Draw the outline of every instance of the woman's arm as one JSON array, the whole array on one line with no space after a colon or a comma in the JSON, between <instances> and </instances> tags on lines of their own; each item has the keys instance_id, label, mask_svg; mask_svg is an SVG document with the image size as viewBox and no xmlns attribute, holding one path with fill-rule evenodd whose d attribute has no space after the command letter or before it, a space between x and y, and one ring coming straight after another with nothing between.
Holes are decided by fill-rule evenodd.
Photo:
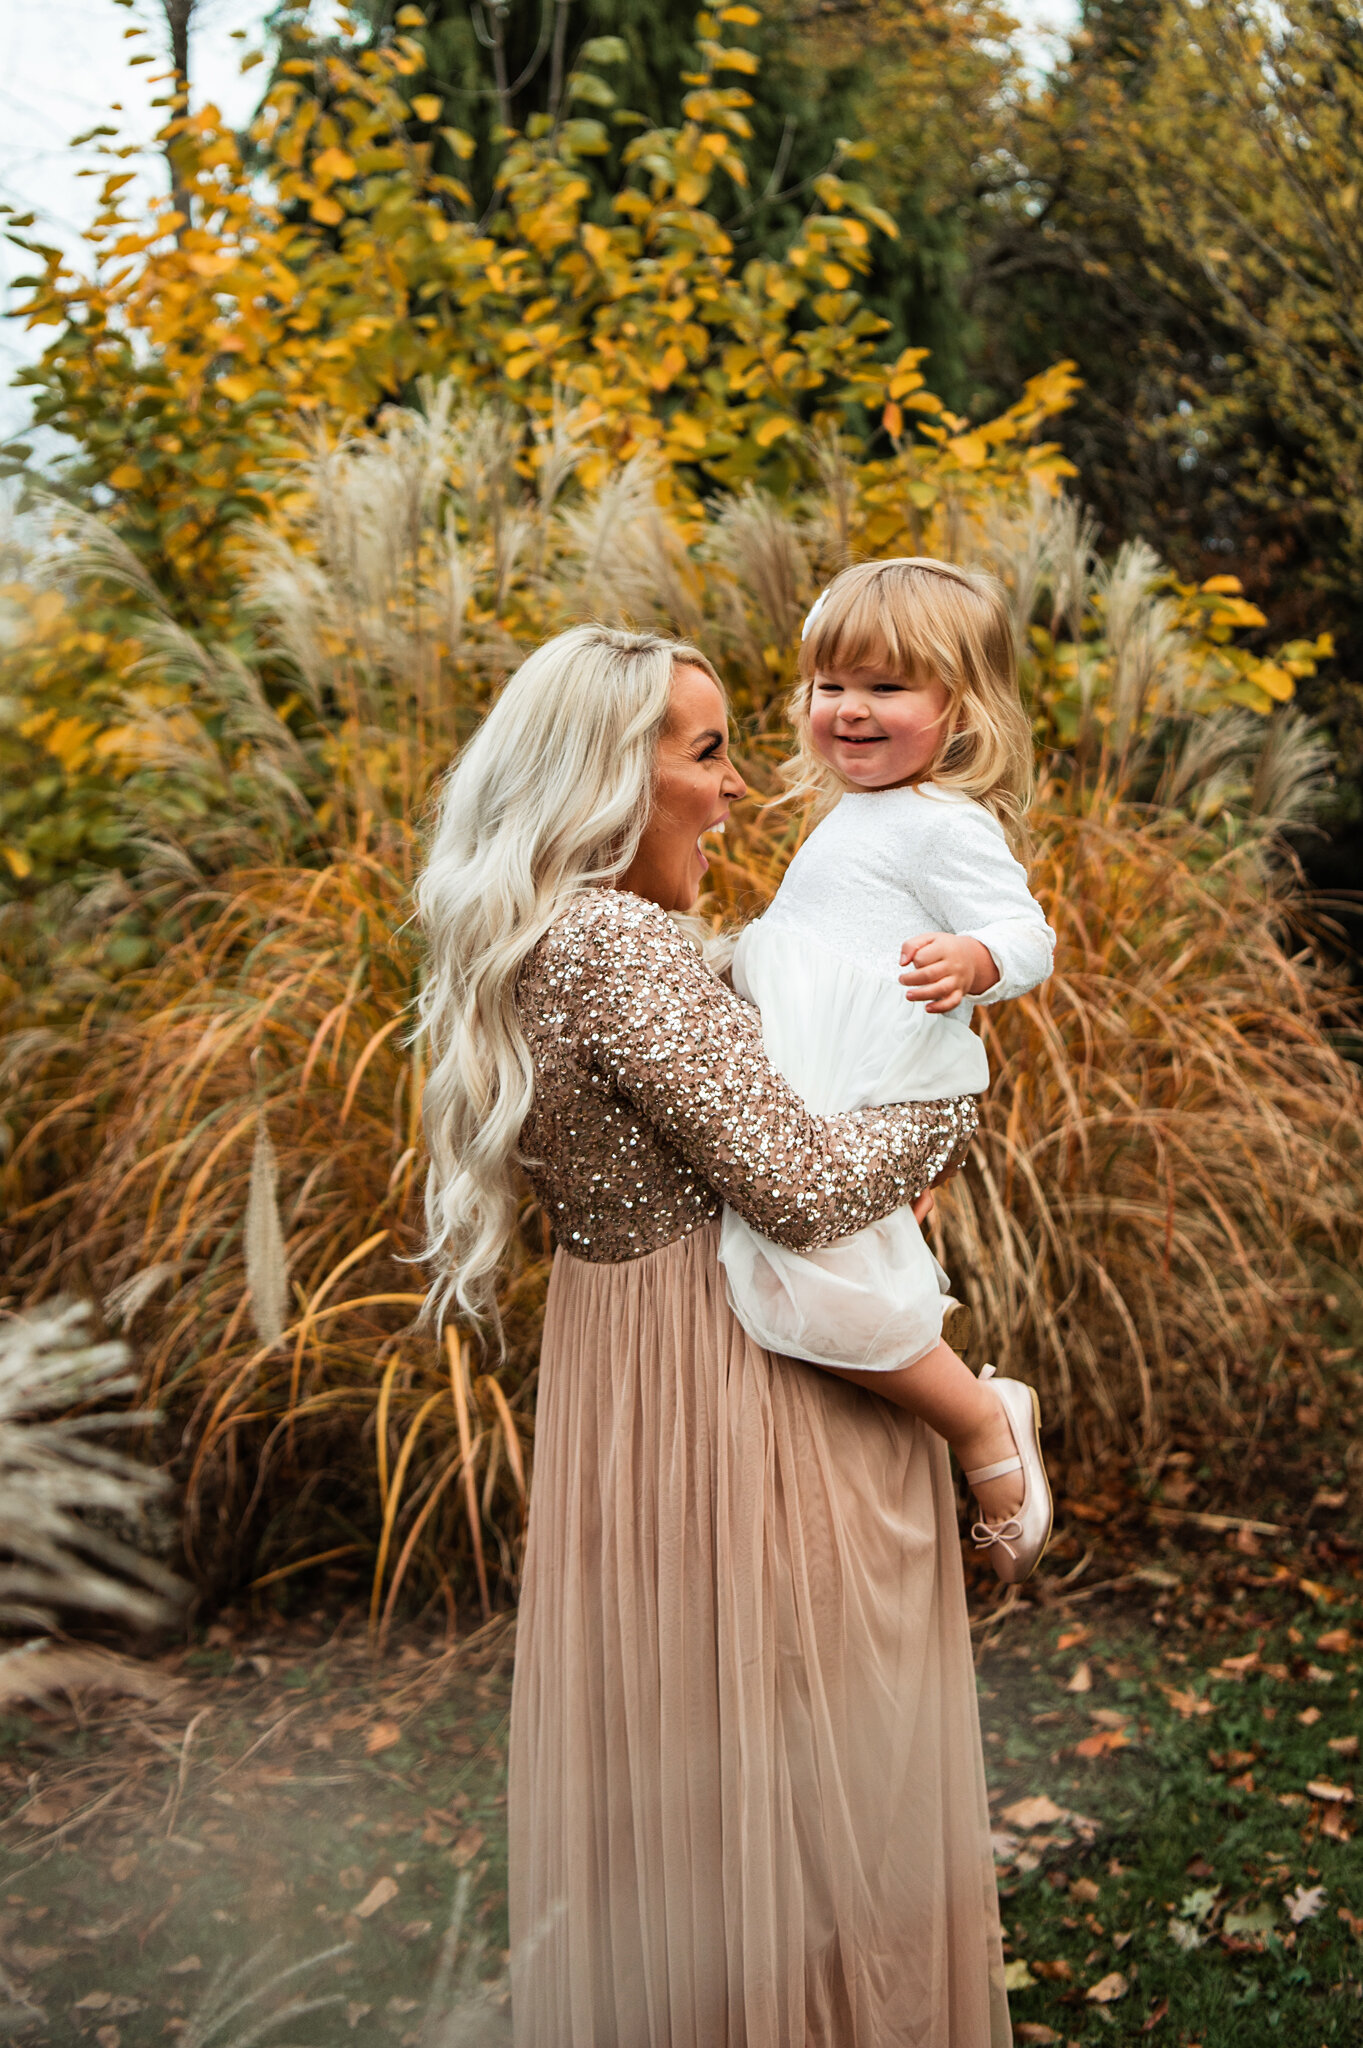
<instances>
[{"instance_id":1,"label":"woman's arm","mask_svg":"<svg viewBox=\"0 0 1363 2048\"><path fill-rule=\"evenodd\" d=\"M753 1228L790 1249L810 1250L849 1234L910 1201L960 1164L978 1123L974 1097L863 1110L824 1119L813 1116L765 1057L758 1015L715 978L660 908L621 892L594 892L553 930L554 972L583 1055Z\"/></svg>"}]
</instances>

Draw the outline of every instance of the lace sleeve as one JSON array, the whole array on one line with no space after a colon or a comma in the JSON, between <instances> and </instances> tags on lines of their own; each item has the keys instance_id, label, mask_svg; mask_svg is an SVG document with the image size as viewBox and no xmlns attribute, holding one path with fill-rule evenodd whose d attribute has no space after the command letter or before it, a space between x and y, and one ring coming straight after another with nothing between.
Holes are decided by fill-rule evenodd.
<instances>
[{"instance_id":1,"label":"lace sleeve","mask_svg":"<svg viewBox=\"0 0 1363 2048\"><path fill-rule=\"evenodd\" d=\"M972 1096L862 1110L828 1118L815 1117L766 1059L757 1013L718 981L660 909L624 892L602 890L585 897L552 931L553 975L582 1055L751 1226L791 1250L813 1249L849 1234L916 1197L962 1158L978 1123Z\"/></svg>"}]
</instances>

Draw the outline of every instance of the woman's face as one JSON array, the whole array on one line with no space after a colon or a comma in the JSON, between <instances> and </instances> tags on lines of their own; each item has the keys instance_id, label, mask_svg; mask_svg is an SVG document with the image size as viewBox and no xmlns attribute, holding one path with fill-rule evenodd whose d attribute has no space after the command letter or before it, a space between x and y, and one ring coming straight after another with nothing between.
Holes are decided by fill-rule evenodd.
<instances>
[{"instance_id":1,"label":"woman's face","mask_svg":"<svg viewBox=\"0 0 1363 2048\"><path fill-rule=\"evenodd\" d=\"M728 760L728 718L722 695L712 678L699 668L681 664L674 670L668 719L659 744L653 806L633 860L620 885L670 911L689 911L695 904L708 863L699 843L704 834L722 826L732 803L746 794L746 787Z\"/></svg>"},{"instance_id":2,"label":"woman's face","mask_svg":"<svg viewBox=\"0 0 1363 2048\"><path fill-rule=\"evenodd\" d=\"M949 716L950 700L945 684L936 676L907 677L884 670L817 671L813 683L809 711L811 741L815 750L855 788L873 790L900 786L924 778L936 760Z\"/></svg>"}]
</instances>

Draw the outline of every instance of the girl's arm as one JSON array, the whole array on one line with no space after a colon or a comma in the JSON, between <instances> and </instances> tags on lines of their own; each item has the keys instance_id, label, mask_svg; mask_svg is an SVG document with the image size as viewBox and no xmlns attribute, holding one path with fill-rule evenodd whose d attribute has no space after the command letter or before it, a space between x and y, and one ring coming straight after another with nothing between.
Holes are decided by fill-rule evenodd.
<instances>
[{"instance_id":1,"label":"girl's arm","mask_svg":"<svg viewBox=\"0 0 1363 2048\"><path fill-rule=\"evenodd\" d=\"M929 824L928 846L917 849L914 889L940 928L934 933L908 935L905 953L917 952L920 967L951 965L969 972L969 984L962 979L959 996L992 1004L1025 993L1050 976L1056 937L1028 885L1026 870L1010 851L1001 826L981 804L926 795L918 817ZM972 941L985 958L968 946L952 945L952 941ZM991 964L995 973L992 982L980 978Z\"/></svg>"}]
</instances>

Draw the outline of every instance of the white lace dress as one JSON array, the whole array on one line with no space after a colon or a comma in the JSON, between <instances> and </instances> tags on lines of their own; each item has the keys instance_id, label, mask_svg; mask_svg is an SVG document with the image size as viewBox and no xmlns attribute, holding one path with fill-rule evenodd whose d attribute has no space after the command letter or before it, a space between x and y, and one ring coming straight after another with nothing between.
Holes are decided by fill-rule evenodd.
<instances>
[{"instance_id":1,"label":"white lace dress","mask_svg":"<svg viewBox=\"0 0 1363 2048\"><path fill-rule=\"evenodd\" d=\"M981 804L930 785L845 795L797 853L768 912L744 930L732 963L735 989L759 1008L767 1056L816 1115L984 1091L989 1081L987 1055L971 1024L975 1006L1026 993L1050 974L1055 938L997 821ZM907 1207L819 1251L799 1253L770 1242L728 1207L724 1212L720 1249L731 1305L749 1335L769 1351L826 1365L888 1371L918 1359L938 1343L950 1285ZM999 966L999 981L983 995L943 1015L908 1001L899 980L901 943L931 930L978 938Z\"/></svg>"}]
</instances>

